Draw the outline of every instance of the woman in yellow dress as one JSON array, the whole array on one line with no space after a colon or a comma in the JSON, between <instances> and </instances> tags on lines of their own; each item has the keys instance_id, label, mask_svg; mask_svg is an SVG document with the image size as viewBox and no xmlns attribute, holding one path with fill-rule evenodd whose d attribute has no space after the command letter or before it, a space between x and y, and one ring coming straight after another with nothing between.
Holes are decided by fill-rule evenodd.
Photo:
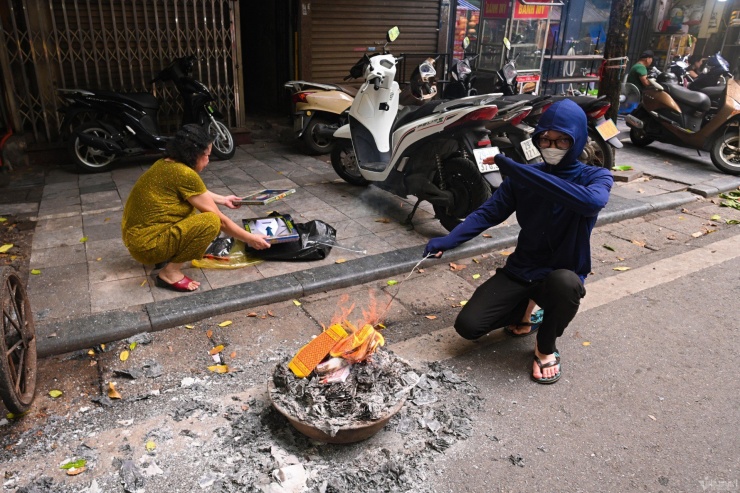
<instances>
[{"instance_id":1,"label":"woman in yellow dress","mask_svg":"<svg viewBox=\"0 0 740 493\"><path fill-rule=\"evenodd\" d=\"M208 164L213 140L203 128L193 123L181 128L167 146L167 157L157 161L139 178L131 191L123 211L122 226L123 241L133 258L144 264L164 264L155 279L156 286L177 291L193 291L199 288L200 283L189 278L181 270L184 263L202 257L209 245L221 231L257 249L269 248L270 244L264 239L265 235L251 233L234 223L219 210L218 204L234 209L240 207L234 202L240 199L235 195L224 196L208 191L199 174Z\"/></svg>"}]
</instances>

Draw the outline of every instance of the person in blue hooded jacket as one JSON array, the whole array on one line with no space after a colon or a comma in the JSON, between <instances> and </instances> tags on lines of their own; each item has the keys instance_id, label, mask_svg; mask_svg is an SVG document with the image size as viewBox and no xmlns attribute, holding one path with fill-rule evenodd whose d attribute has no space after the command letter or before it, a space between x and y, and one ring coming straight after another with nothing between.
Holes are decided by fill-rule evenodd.
<instances>
[{"instance_id":1,"label":"person in blue hooded jacket","mask_svg":"<svg viewBox=\"0 0 740 493\"><path fill-rule=\"evenodd\" d=\"M507 259L506 264L476 290L456 319L455 328L463 338L474 340L497 328L505 327L512 336L522 336L536 333L532 379L539 383L551 384L561 377L561 359L555 343L575 316L585 292L584 282L591 269L590 236L599 213L607 203L613 180L610 170L586 165L577 160L587 141L587 119L582 109L571 100L560 100L544 112L535 130L533 141L542 155L544 162L531 165L520 164L498 153L493 159L506 179L489 199L446 236L430 239L423 254L440 257L444 251L452 249L505 220L514 212L521 228L515 250ZM533 325L530 319L536 304L544 310L541 323Z\"/></svg>"}]
</instances>

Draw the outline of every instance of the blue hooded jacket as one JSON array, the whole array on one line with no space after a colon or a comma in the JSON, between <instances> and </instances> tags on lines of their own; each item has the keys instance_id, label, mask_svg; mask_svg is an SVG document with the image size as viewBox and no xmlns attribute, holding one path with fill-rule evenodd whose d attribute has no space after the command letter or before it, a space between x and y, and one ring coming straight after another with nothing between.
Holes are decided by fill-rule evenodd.
<instances>
[{"instance_id":1,"label":"blue hooded jacket","mask_svg":"<svg viewBox=\"0 0 740 493\"><path fill-rule=\"evenodd\" d=\"M591 269L590 236L600 211L607 203L613 180L610 170L587 165L577 160L587 141L587 122L585 113L577 104L567 99L556 102L543 114L535 131L535 136L547 130L556 130L570 136L574 143L558 165L549 165L543 162L531 165L518 163L500 154L495 159L506 179L490 198L445 237L430 240L425 251L433 253L453 248L505 220L514 212L521 229L515 251L508 257L504 270L512 277L524 282L542 281L552 270L565 269L573 271L584 281Z\"/></svg>"}]
</instances>

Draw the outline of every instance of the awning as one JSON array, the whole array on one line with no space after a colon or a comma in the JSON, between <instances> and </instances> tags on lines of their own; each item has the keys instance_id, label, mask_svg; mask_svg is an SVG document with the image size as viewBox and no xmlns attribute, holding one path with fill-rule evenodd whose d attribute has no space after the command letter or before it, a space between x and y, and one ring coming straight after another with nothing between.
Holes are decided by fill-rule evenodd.
<instances>
[{"instance_id":1,"label":"awning","mask_svg":"<svg viewBox=\"0 0 740 493\"><path fill-rule=\"evenodd\" d=\"M477 7L469 2L465 0L458 0L457 3L457 9L460 10L480 11L479 7Z\"/></svg>"}]
</instances>

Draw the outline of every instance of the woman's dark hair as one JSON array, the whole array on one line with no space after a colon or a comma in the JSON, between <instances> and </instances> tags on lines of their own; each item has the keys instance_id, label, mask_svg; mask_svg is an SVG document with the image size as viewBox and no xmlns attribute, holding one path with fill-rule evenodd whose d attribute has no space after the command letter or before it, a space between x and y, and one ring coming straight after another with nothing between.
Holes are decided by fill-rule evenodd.
<instances>
[{"instance_id":1,"label":"woman's dark hair","mask_svg":"<svg viewBox=\"0 0 740 493\"><path fill-rule=\"evenodd\" d=\"M691 55L688 59L688 63L690 67L692 65L696 62L701 60L702 58L702 56L697 54L693 54L695 55Z\"/></svg>"},{"instance_id":2,"label":"woman's dark hair","mask_svg":"<svg viewBox=\"0 0 740 493\"><path fill-rule=\"evenodd\" d=\"M206 129L196 124L187 124L182 127L168 143L166 150L168 157L176 161L183 163L192 168L196 165L198 159L204 154L208 147L213 142L213 138L209 135Z\"/></svg>"}]
</instances>

